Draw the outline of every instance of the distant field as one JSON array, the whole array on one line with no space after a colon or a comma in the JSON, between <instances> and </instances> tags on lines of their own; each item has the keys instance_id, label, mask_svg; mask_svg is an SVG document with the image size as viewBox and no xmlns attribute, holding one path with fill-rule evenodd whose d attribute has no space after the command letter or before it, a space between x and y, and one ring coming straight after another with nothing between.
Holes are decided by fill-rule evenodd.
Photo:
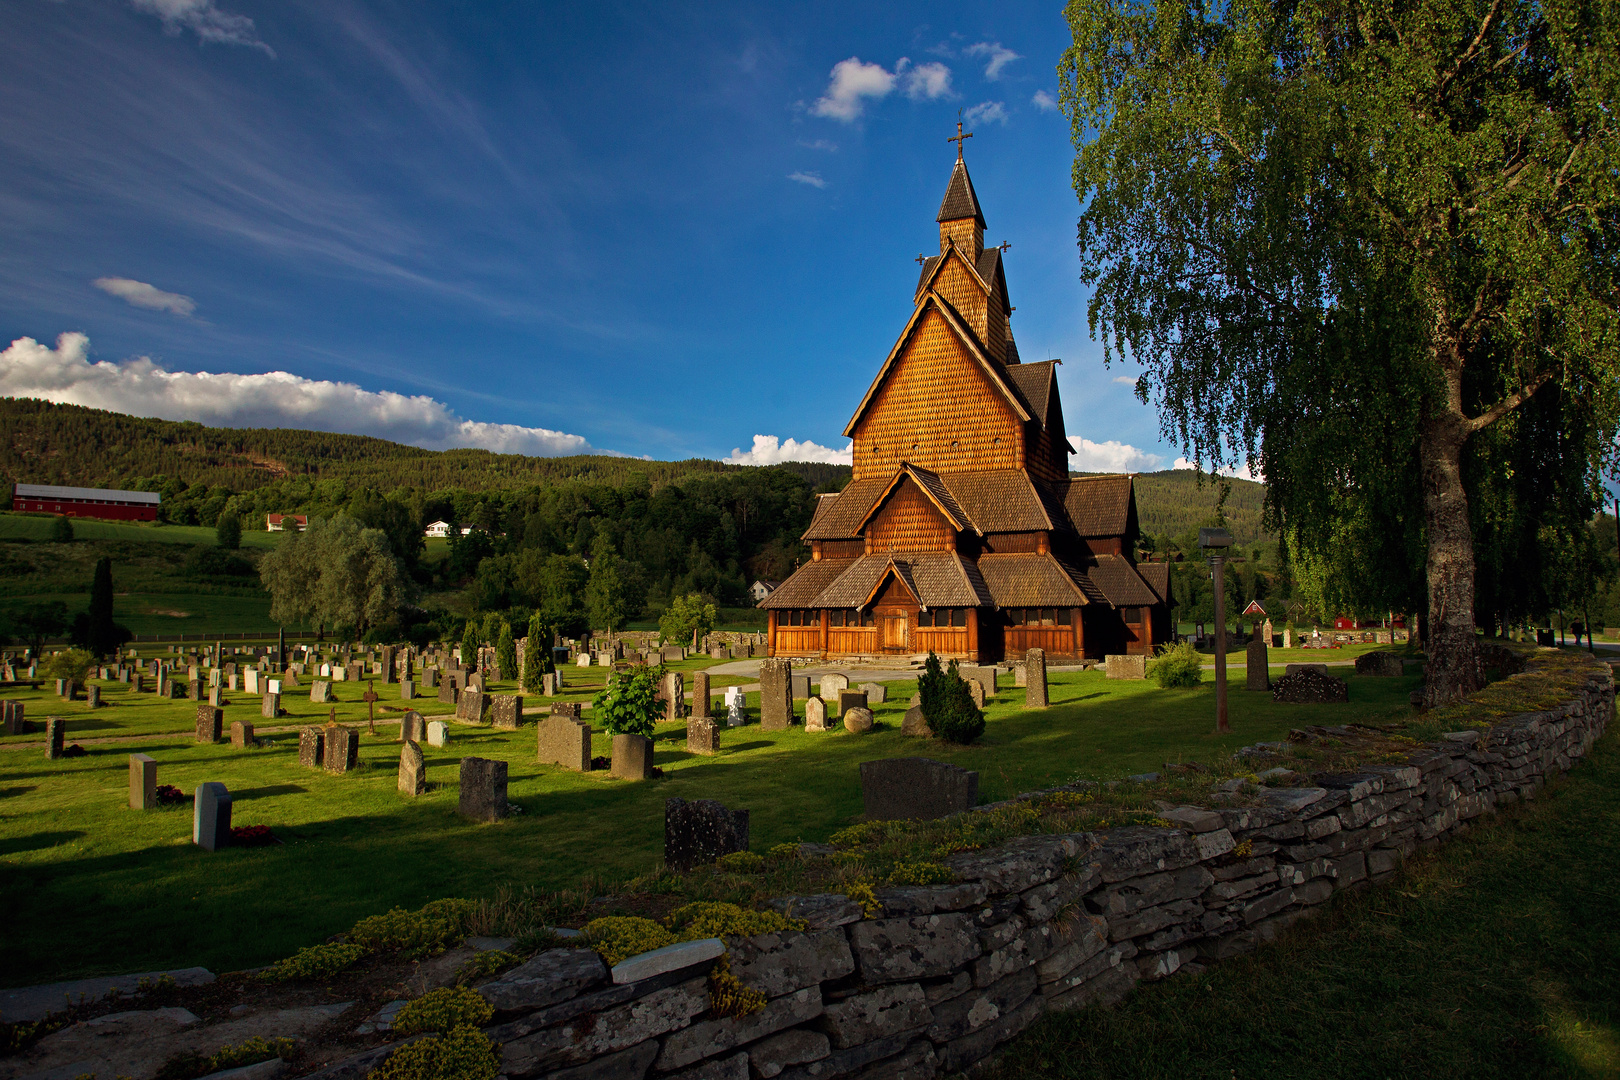
<instances>
[{"instance_id":1,"label":"distant field","mask_svg":"<svg viewBox=\"0 0 1620 1080\"><path fill-rule=\"evenodd\" d=\"M216 543L215 530L211 528L135 522L119 522L72 519L76 539L152 541L191 545ZM19 540L48 541L55 519L51 516L0 511L0 540ZM242 546L267 549L274 546L280 535L266 532L243 531Z\"/></svg>"},{"instance_id":2,"label":"distant field","mask_svg":"<svg viewBox=\"0 0 1620 1080\"><path fill-rule=\"evenodd\" d=\"M249 633L274 635L279 627L269 617L270 600L268 595L253 596L174 593L135 593L116 595L114 606L114 620L143 638L154 634ZM87 593L47 593L0 597L0 616L36 604L57 601L64 603L70 614L85 609L88 599ZM289 632L302 628L289 626Z\"/></svg>"}]
</instances>

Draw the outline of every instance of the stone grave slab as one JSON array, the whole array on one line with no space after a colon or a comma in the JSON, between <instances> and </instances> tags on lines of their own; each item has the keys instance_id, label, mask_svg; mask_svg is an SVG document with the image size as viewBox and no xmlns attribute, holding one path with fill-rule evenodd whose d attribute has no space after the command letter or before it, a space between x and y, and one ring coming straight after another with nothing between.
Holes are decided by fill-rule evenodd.
<instances>
[{"instance_id":1,"label":"stone grave slab","mask_svg":"<svg viewBox=\"0 0 1620 1080\"><path fill-rule=\"evenodd\" d=\"M460 782L458 814L475 822L490 823L505 818L508 812L508 762L475 757L461 758L459 778Z\"/></svg>"},{"instance_id":2,"label":"stone grave slab","mask_svg":"<svg viewBox=\"0 0 1620 1080\"><path fill-rule=\"evenodd\" d=\"M422 794L426 791L425 775L426 763L419 744L409 740L402 748L398 773L398 791L414 797Z\"/></svg>"},{"instance_id":3,"label":"stone grave slab","mask_svg":"<svg viewBox=\"0 0 1620 1080\"><path fill-rule=\"evenodd\" d=\"M323 730L315 726L306 726L299 730L299 765L310 770L321 768L324 762L324 750L325 740Z\"/></svg>"},{"instance_id":4,"label":"stone grave slab","mask_svg":"<svg viewBox=\"0 0 1620 1080\"><path fill-rule=\"evenodd\" d=\"M239 721L233 721L230 730L231 743L234 748L243 749L252 747L255 742L255 728L251 722Z\"/></svg>"},{"instance_id":5,"label":"stone grave slab","mask_svg":"<svg viewBox=\"0 0 1620 1080\"><path fill-rule=\"evenodd\" d=\"M820 677L819 684L820 696L829 704L838 700L837 695L841 692L848 689L849 683L847 676L841 673L825 673Z\"/></svg>"},{"instance_id":6,"label":"stone grave slab","mask_svg":"<svg viewBox=\"0 0 1620 1080\"><path fill-rule=\"evenodd\" d=\"M449 726L441 721L432 721L427 724L427 739L428 745L441 748L447 746L449 741Z\"/></svg>"},{"instance_id":7,"label":"stone grave slab","mask_svg":"<svg viewBox=\"0 0 1620 1080\"><path fill-rule=\"evenodd\" d=\"M1024 662L1026 697L1025 708L1047 708L1049 703L1045 652L1041 649L1034 648L1027 650Z\"/></svg>"},{"instance_id":8,"label":"stone grave slab","mask_svg":"<svg viewBox=\"0 0 1620 1080\"><path fill-rule=\"evenodd\" d=\"M666 799L664 854L666 867L680 873L711 862L727 854L748 850L749 834L749 812L745 810L729 810L718 801L705 799L689 801L678 798Z\"/></svg>"},{"instance_id":9,"label":"stone grave slab","mask_svg":"<svg viewBox=\"0 0 1620 1080\"><path fill-rule=\"evenodd\" d=\"M710 674L706 671L693 672L693 694L690 716L700 718L707 718L710 714Z\"/></svg>"},{"instance_id":10,"label":"stone grave slab","mask_svg":"<svg viewBox=\"0 0 1620 1080\"><path fill-rule=\"evenodd\" d=\"M554 713L537 724L537 762L544 764L552 764L582 772L591 771L591 727L568 713Z\"/></svg>"},{"instance_id":11,"label":"stone grave slab","mask_svg":"<svg viewBox=\"0 0 1620 1080\"><path fill-rule=\"evenodd\" d=\"M277 719L281 714L280 695L276 693L265 693L261 701L261 719Z\"/></svg>"},{"instance_id":12,"label":"stone grave slab","mask_svg":"<svg viewBox=\"0 0 1620 1080\"><path fill-rule=\"evenodd\" d=\"M805 710L805 732L823 732L827 730L827 704L818 697L810 697L806 699Z\"/></svg>"},{"instance_id":13,"label":"stone grave slab","mask_svg":"<svg viewBox=\"0 0 1620 1080\"><path fill-rule=\"evenodd\" d=\"M979 774L945 762L919 757L903 757L863 762L860 767L862 791L866 820L932 820L971 809L977 803Z\"/></svg>"},{"instance_id":14,"label":"stone grave slab","mask_svg":"<svg viewBox=\"0 0 1620 1080\"><path fill-rule=\"evenodd\" d=\"M840 692L838 696L838 714L841 718L852 708L868 708L868 700L866 692L862 690L846 690Z\"/></svg>"},{"instance_id":15,"label":"stone grave slab","mask_svg":"<svg viewBox=\"0 0 1620 1080\"><path fill-rule=\"evenodd\" d=\"M157 761L146 754L130 754L129 759L129 805L131 809L142 810L156 808Z\"/></svg>"},{"instance_id":16,"label":"stone grave slab","mask_svg":"<svg viewBox=\"0 0 1620 1080\"><path fill-rule=\"evenodd\" d=\"M518 730L523 724L523 698L519 695L491 695L490 700L490 717L495 728L503 730Z\"/></svg>"},{"instance_id":17,"label":"stone grave slab","mask_svg":"<svg viewBox=\"0 0 1620 1080\"><path fill-rule=\"evenodd\" d=\"M232 800L225 784L217 782L207 782L197 787L194 794L194 812L193 843L207 851L214 851L231 843L231 822Z\"/></svg>"},{"instance_id":18,"label":"stone grave slab","mask_svg":"<svg viewBox=\"0 0 1620 1080\"><path fill-rule=\"evenodd\" d=\"M786 658L774 657L761 660L760 671L761 698L760 719L762 730L785 730L790 726L793 716L790 662Z\"/></svg>"},{"instance_id":19,"label":"stone grave slab","mask_svg":"<svg viewBox=\"0 0 1620 1080\"><path fill-rule=\"evenodd\" d=\"M644 736L632 734L614 735L612 742L611 772L614 777L630 780L645 780L653 778L653 761L654 753L652 740Z\"/></svg>"},{"instance_id":20,"label":"stone grave slab","mask_svg":"<svg viewBox=\"0 0 1620 1080\"><path fill-rule=\"evenodd\" d=\"M1248 691L1268 691L1271 687L1269 676L1268 651L1265 640L1255 636L1246 647L1246 665L1245 686Z\"/></svg>"},{"instance_id":21,"label":"stone grave slab","mask_svg":"<svg viewBox=\"0 0 1620 1080\"><path fill-rule=\"evenodd\" d=\"M358 750L360 734L358 730L338 725L329 725L324 731L325 739L324 766L327 772L340 775L355 769L358 763Z\"/></svg>"},{"instance_id":22,"label":"stone grave slab","mask_svg":"<svg viewBox=\"0 0 1620 1080\"><path fill-rule=\"evenodd\" d=\"M1123 680L1141 680L1146 678L1147 657L1142 654L1110 654L1105 656L1104 664L1105 670L1105 678Z\"/></svg>"},{"instance_id":23,"label":"stone grave slab","mask_svg":"<svg viewBox=\"0 0 1620 1080\"><path fill-rule=\"evenodd\" d=\"M455 717L459 720L471 723L482 721L488 695L470 688L457 694Z\"/></svg>"},{"instance_id":24,"label":"stone grave slab","mask_svg":"<svg viewBox=\"0 0 1620 1080\"><path fill-rule=\"evenodd\" d=\"M223 710L204 701L198 704L196 711L195 738L196 743L219 743L223 733Z\"/></svg>"},{"instance_id":25,"label":"stone grave slab","mask_svg":"<svg viewBox=\"0 0 1620 1080\"><path fill-rule=\"evenodd\" d=\"M687 735L686 746L689 753L710 756L719 752L721 744L719 724L711 717L690 717L687 722Z\"/></svg>"}]
</instances>

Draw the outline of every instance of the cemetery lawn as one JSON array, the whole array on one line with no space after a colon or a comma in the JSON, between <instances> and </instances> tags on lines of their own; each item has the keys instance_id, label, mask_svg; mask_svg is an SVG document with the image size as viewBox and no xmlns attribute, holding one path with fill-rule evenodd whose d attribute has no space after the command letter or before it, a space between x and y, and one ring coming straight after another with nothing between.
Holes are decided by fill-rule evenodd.
<instances>
[{"instance_id":1,"label":"cemetery lawn","mask_svg":"<svg viewBox=\"0 0 1620 1080\"><path fill-rule=\"evenodd\" d=\"M212 528L153 523L89 520L71 518L76 541L95 540L121 540L150 541L191 545L205 544L213 547L217 542L216 530ZM51 515L0 512L0 541L11 540L48 541L56 518ZM244 547L271 549L279 537L266 531L244 530L240 541Z\"/></svg>"},{"instance_id":2,"label":"cemetery lawn","mask_svg":"<svg viewBox=\"0 0 1620 1080\"><path fill-rule=\"evenodd\" d=\"M1613 914L1620 897L1620 738L1611 730L1585 760L1533 802L1481 820L1473 831L1408 864L1405 873L1380 886L1331 898L1316 918L1254 954L1214 965L1206 972L1140 986L1124 1006L1045 1018L1007 1048L996 1079L1181 1077L1228 1080L1232 1077L1320 1078L1457 1077L1620 1077L1620 927Z\"/></svg>"},{"instance_id":3,"label":"cemetery lawn","mask_svg":"<svg viewBox=\"0 0 1620 1080\"><path fill-rule=\"evenodd\" d=\"M499 887L569 888L590 874L607 884L652 870L661 860L664 799L709 797L751 812L752 850L794 840L820 841L861 816L858 763L875 758L923 755L979 770L982 802L1079 778L1106 779L1155 770L1164 762L1213 759L1251 742L1282 739L1290 728L1311 724L1400 720L1417 678L1349 677L1351 705L1278 706L1268 694L1231 690L1232 735L1213 735L1213 684L1173 691L1087 672L1054 674L1049 710L1023 711L1023 691L1005 687L991 701L985 735L969 748L903 737L898 727L915 683L889 682L889 702L875 708L880 727L868 735L761 731L757 724L723 731L723 752L710 759L686 754L683 723L660 725L654 743L663 778L638 784L534 764L534 723L515 733L453 724L450 747L423 746L432 791L414 800L396 793L396 727L361 738L359 771L340 778L298 767L296 732L268 735L268 748L235 751L227 744L197 746L190 735L194 703L172 702L188 719L179 735L140 742L86 744L85 756L48 762L39 746L0 745L0 906L14 913L0 933L0 985L24 985L94 974L201 965L218 972L265 964L346 929L363 916L448 896L487 897ZM271 826L283 845L206 853L190 845L190 807L142 812L127 810L127 756L134 751L158 759L158 781L189 793L205 781L223 781L234 795L234 824ZM523 811L496 825L473 825L456 816L458 760L469 755L507 760L510 798ZM341 682L339 716L350 724L361 719L356 684ZM260 722L258 703L240 696L225 716ZM282 700L301 719L316 719L306 692ZM598 733L592 753L607 757L611 739Z\"/></svg>"}]
</instances>

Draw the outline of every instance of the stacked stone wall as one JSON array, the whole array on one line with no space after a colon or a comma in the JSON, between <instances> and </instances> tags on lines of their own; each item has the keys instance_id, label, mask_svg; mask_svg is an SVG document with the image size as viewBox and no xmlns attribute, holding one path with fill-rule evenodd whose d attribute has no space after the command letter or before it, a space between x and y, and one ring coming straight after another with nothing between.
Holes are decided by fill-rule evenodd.
<instances>
[{"instance_id":1,"label":"stacked stone wall","mask_svg":"<svg viewBox=\"0 0 1620 1080\"><path fill-rule=\"evenodd\" d=\"M1312 778L1312 786L1264 790L1256 807L1181 807L1162 814L1173 826L1020 837L990 850L958 854L946 861L959 880L947 885L879 890L880 915L838 894L781 898L771 906L806 920L809 929L728 940L730 973L766 996L764 1010L743 1017L714 1018L707 989L715 949L690 951L701 962L685 963L678 945L662 965L650 953L610 971L593 953L565 949L545 952L480 991L501 1011L489 1033L502 1044L503 1074L514 1079L612 1077L712 1080L930 1077L974 1068L1048 1009L1076 1008L1096 1000L1117 1001L1139 982L1163 978L1254 949L1342 889L1388 878L1417 849L1437 844L1484 813L1528 797L1587 753L1614 712L1614 678L1608 666L1594 664L1592 677L1573 699L1554 709L1515 716L1487 730L1453 733L1398 762Z\"/></svg>"}]
</instances>

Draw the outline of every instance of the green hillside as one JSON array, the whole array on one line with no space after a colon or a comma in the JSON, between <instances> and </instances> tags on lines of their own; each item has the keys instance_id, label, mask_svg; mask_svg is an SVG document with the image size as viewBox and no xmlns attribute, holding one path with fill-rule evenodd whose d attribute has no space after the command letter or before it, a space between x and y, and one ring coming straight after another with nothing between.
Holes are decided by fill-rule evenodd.
<instances>
[{"instance_id":1,"label":"green hillside","mask_svg":"<svg viewBox=\"0 0 1620 1080\"><path fill-rule=\"evenodd\" d=\"M1227 525L1238 545L1245 546L1274 539L1261 528L1266 490L1265 485L1244 479L1225 479L1217 484L1191 470L1167 470L1137 475L1136 490L1140 525L1144 534L1155 536L1175 536L1208 524L1215 516L1223 484L1229 484L1230 488L1223 507Z\"/></svg>"}]
</instances>

